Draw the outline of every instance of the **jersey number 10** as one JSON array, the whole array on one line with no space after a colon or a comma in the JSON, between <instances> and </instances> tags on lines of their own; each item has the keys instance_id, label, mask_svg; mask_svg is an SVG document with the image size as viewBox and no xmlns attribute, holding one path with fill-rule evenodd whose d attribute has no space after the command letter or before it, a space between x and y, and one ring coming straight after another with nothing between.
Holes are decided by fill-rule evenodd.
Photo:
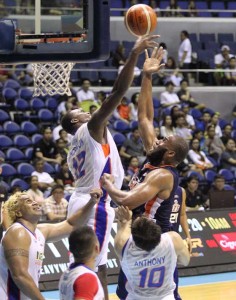
<instances>
[{"instance_id":1,"label":"jersey number 10","mask_svg":"<svg viewBox=\"0 0 236 300\"><path fill-rule=\"evenodd\" d=\"M148 287L151 288L157 288L161 286L162 286L164 279L165 272L165 268L163 265L162 267L158 267L150 270L149 268L146 268L141 271L140 272L139 274L141 277L139 285L139 287L144 288ZM158 278L158 281L155 282L154 279L155 279L154 277Z\"/></svg>"}]
</instances>

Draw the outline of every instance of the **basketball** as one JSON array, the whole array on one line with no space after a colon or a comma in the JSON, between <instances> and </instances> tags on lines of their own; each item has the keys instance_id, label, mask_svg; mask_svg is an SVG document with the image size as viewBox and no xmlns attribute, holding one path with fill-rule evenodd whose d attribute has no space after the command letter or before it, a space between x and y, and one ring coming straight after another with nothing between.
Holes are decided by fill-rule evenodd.
<instances>
[{"instance_id":1,"label":"basketball","mask_svg":"<svg viewBox=\"0 0 236 300\"><path fill-rule=\"evenodd\" d=\"M157 23L157 16L155 12L150 6L143 4L137 4L129 8L125 16L125 25L128 31L132 34L136 36L144 36L149 34L155 30Z\"/></svg>"}]
</instances>

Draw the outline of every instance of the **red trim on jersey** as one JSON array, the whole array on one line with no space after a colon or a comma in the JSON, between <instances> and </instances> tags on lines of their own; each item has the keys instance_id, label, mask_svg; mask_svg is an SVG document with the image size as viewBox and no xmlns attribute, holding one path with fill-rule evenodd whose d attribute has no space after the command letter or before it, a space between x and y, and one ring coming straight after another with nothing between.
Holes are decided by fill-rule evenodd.
<instances>
[{"instance_id":1,"label":"red trim on jersey","mask_svg":"<svg viewBox=\"0 0 236 300\"><path fill-rule=\"evenodd\" d=\"M98 291L99 286L98 285L97 279L95 275L90 273L84 273L84 274L78 277L74 283L73 287L74 293L74 297L81 298L85 300L93 300Z\"/></svg>"},{"instance_id":2,"label":"red trim on jersey","mask_svg":"<svg viewBox=\"0 0 236 300\"><path fill-rule=\"evenodd\" d=\"M145 214L149 215L153 206L156 201L157 196L154 197L154 198L146 202L145 207Z\"/></svg>"}]
</instances>

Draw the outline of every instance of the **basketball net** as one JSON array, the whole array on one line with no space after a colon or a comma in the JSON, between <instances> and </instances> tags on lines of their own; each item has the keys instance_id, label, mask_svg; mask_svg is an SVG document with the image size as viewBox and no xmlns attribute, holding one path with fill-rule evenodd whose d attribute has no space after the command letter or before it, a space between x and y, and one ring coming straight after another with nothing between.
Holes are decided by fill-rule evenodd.
<instances>
[{"instance_id":1,"label":"basketball net","mask_svg":"<svg viewBox=\"0 0 236 300\"><path fill-rule=\"evenodd\" d=\"M32 65L34 77L34 92L33 96L43 96L48 95L52 96L56 94L64 95L65 94L69 96L72 94L70 89L69 82L71 71L75 63L66 62L58 63L51 63L33 63Z\"/></svg>"}]
</instances>

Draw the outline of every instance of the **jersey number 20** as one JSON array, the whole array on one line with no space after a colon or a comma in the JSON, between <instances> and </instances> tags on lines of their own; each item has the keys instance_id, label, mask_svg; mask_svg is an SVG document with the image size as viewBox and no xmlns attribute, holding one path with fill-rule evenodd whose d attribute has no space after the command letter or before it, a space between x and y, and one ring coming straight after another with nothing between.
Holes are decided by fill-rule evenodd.
<instances>
[{"instance_id":1,"label":"jersey number 20","mask_svg":"<svg viewBox=\"0 0 236 300\"><path fill-rule=\"evenodd\" d=\"M148 268L143 269L139 274L141 277L139 285L139 287L143 288L147 287L151 288L152 287L158 288L158 287L162 286L164 279L165 271L165 267L163 266L161 267L156 267L158 268L151 269L151 271L150 272ZM157 274L158 281L154 281L155 274L156 276Z\"/></svg>"}]
</instances>

